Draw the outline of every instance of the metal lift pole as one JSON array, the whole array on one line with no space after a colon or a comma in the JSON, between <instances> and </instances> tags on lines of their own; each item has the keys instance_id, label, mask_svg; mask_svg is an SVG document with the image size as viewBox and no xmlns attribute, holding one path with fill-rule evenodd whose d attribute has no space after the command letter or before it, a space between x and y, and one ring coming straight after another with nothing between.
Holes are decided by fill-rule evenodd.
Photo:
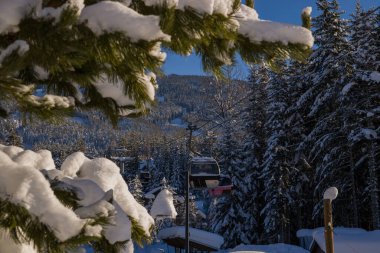
<instances>
[{"instance_id":1,"label":"metal lift pole","mask_svg":"<svg viewBox=\"0 0 380 253\"><path fill-rule=\"evenodd\" d=\"M185 192L186 196L185 197L186 206L185 223L185 252L188 253L190 252L189 235L189 192L190 184L189 179L190 173L189 169L190 169L188 165L187 164L186 175L186 179L185 188L186 186ZM198 128L190 123L189 124L186 130L188 130L190 131L188 144L188 158L190 158L191 147L192 135L193 131L194 131Z\"/></svg>"}]
</instances>

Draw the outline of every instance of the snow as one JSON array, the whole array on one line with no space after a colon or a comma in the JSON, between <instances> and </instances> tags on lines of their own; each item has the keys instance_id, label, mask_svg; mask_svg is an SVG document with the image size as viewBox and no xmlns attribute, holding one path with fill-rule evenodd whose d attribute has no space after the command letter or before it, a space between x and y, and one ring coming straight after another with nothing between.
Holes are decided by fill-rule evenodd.
<instances>
[{"instance_id":1,"label":"snow","mask_svg":"<svg viewBox=\"0 0 380 253\"><path fill-rule=\"evenodd\" d=\"M152 56L156 57L159 61L164 62L166 58L167 54L166 53L161 51L161 42L157 42L153 48L151 49L150 54ZM156 79L154 76L154 80Z\"/></svg>"},{"instance_id":2,"label":"snow","mask_svg":"<svg viewBox=\"0 0 380 253\"><path fill-rule=\"evenodd\" d=\"M77 202L82 206L74 211L82 218L94 217L98 215L102 216L109 217L110 225L105 226L104 233L105 238L111 243L125 241L131 239L131 223L129 219L118 203L114 201L109 202L113 196L113 191L111 190L105 193L93 180L77 178L72 179L67 177L62 179L62 182L73 187L80 201ZM80 155L76 154L77 158ZM75 166L75 163L71 163Z\"/></svg>"},{"instance_id":3,"label":"snow","mask_svg":"<svg viewBox=\"0 0 380 253\"><path fill-rule=\"evenodd\" d=\"M35 75L38 79L43 80L47 80L49 78L49 74L46 69L45 69L41 67L36 65L36 66L33 67L33 69L35 73Z\"/></svg>"},{"instance_id":4,"label":"snow","mask_svg":"<svg viewBox=\"0 0 380 253\"><path fill-rule=\"evenodd\" d=\"M125 94L125 84L118 78L115 83L110 83L108 77L104 75L100 75L102 76L95 82L93 84L99 93L105 98L111 98L120 106L126 106L135 105L135 101L129 94ZM145 91L149 98L153 101L155 94L155 88L154 84L155 80L155 76L152 73L144 75L140 75L140 81L144 84Z\"/></svg>"},{"instance_id":5,"label":"snow","mask_svg":"<svg viewBox=\"0 0 380 253\"><path fill-rule=\"evenodd\" d=\"M99 237L99 239L102 235L101 233L103 229L102 226L98 225L94 225L96 226L86 226L85 229L85 233L83 233L87 236L95 237Z\"/></svg>"},{"instance_id":6,"label":"snow","mask_svg":"<svg viewBox=\"0 0 380 253\"><path fill-rule=\"evenodd\" d=\"M211 157L193 157L191 161L191 162L198 163L205 163L203 162L215 163L215 159Z\"/></svg>"},{"instance_id":7,"label":"snow","mask_svg":"<svg viewBox=\"0 0 380 253\"><path fill-rule=\"evenodd\" d=\"M82 219L94 217L98 216L105 217L113 216L115 212L115 210L114 206L110 203L108 202L112 199L113 195L113 191L111 190L106 193L105 194L103 198L94 203L87 206L84 206L79 208L75 210L75 213Z\"/></svg>"},{"instance_id":8,"label":"snow","mask_svg":"<svg viewBox=\"0 0 380 253\"><path fill-rule=\"evenodd\" d=\"M71 107L75 105L75 101L73 97L68 96L68 97L47 94L41 97L33 95L26 96L26 100L36 106L40 106L42 105L49 108L53 108L57 107L62 108L67 108Z\"/></svg>"},{"instance_id":9,"label":"snow","mask_svg":"<svg viewBox=\"0 0 380 253\"><path fill-rule=\"evenodd\" d=\"M380 230L370 231L351 229L346 228L339 230L334 228L334 247L335 253L341 253L374 252L372 253L379 252L380 246ZM319 229L313 233L313 237L316 243L320 246L322 250L326 251L325 246L325 240L324 233L323 229Z\"/></svg>"},{"instance_id":10,"label":"snow","mask_svg":"<svg viewBox=\"0 0 380 253\"><path fill-rule=\"evenodd\" d=\"M344 95L348 95L346 94L351 90L352 86L356 83L352 83L352 82L347 84L343 87L342 92L342 94Z\"/></svg>"},{"instance_id":11,"label":"snow","mask_svg":"<svg viewBox=\"0 0 380 253\"><path fill-rule=\"evenodd\" d=\"M117 242L121 242L132 239L131 238L131 229L132 225L130 220L124 211L116 201L112 201L115 208L115 212L114 223L106 226L104 234L107 240L112 244L116 243Z\"/></svg>"},{"instance_id":12,"label":"snow","mask_svg":"<svg viewBox=\"0 0 380 253\"><path fill-rule=\"evenodd\" d=\"M37 152L34 152L30 150L26 150L17 154L17 156L14 156L13 160L20 165L24 165L26 166L30 165L34 168L38 169L39 170L51 170L55 169L55 165L50 151L46 150L41 150Z\"/></svg>"},{"instance_id":13,"label":"snow","mask_svg":"<svg viewBox=\"0 0 380 253\"><path fill-rule=\"evenodd\" d=\"M158 187L157 187L151 190L145 194L145 197L151 199L151 198L154 199L157 194L161 189L161 186L160 186Z\"/></svg>"},{"instance_id":14,"label":"snow","mask_svg":"<svg viewBox=\"0 0 380 253\"><path fill-rule=\"evenodd\" d=\"M232 13L233 9L233 6L234 0L214 0L214 4L213 8L214 12L213 11L214 15L216 13L221 14L225 16L226 16Z\"/></svg>"},{"instance_id":15,"label":"snow","mask_svg":"<svg viewBox=\"0 0 380 253\"><path fill-rule=\"evenodd\" d=\"M301 229L297 231L296 234L296 235L298 238L303 237L311 237L313 235L314 229Z\"/></svg>"},{"instance_id":16,"label":"snow","mask_svg":"<svg viewBox=\"0 0 380 253\"><path fill-rule=\"evenodd\" d=\"M84 162L89 161L90 160L86 157L84 155L82 152L75 152L67 157L64 161L61 166L61 170L65 176L74 177L76 177L76 173L77 173Z\"/></svg>"},{"instance_id":17,"label":"snow","mask_svg":"<svg viewBox=\"0 0 380 253\"><path fill-rule=\"evenodd\" d=\"M2 151L0 151L0 170L2 177L0 177L0 197L25 208L32 214L39 218L41 222L49 226L60 241L64 241L78 234L82 229L85 224L85 221L76 216L74 212L70 209L65 207L55 196L48 181L44 178L43 174L39 172L38 168L32 166L37 164L23 165L17 163L16 159L12 161L11 157ZM23 151L19 154L25 154Z\"/></svg>"},{"instance_id":18,"label":"snow","mask_svg":"<svg viewBox=\"0 0 380 253\"><path fill-rule=\"evenodd\" d=\"M4 50L0 50L0 68L2 65L2 63L6 57L10 56L14 51L17 51L18 55L21 56L25 54L29 49L29 45L26 41L22 40L16 40L6 48ZM0 4L0 9L1 7L1 2ZM1 16L0 18L1 20Z\"/></svg>"},{"instance_id":19,"label":"snow","mask_svg":"<svg viewBox=\"0 0 380 253\"><path fill-rule=\"evenodd\" d=\"M85 7L80 16L80 21L85 23L96 35L101 35L105 33L121 32L131 39L132 42L137 42L140 40L150 41L155 40L161 40L170 41L170 36L163 33L160 28L159 23L159 17L151 15L147 16L142 15L122 4L122 3L110 1L101 1L101 2Z\"/></svg>"},{"instance_id":20,"label":"snow","mask_svg":"<svg viewBox=\"0 0 380 253\"><path fill-rule=\"evenodd\" d=\"M188 8L192 9L201 14L208 14L210 15L215 14L221 14L225 16L226 16L232 13L233 9L233 4L234 0L201 0L203 1L197 0L178 0L177 9L183 10L183 11L187 8Z\"/></svg>"},{"instance_id":21,"label":"snow","mask_svg":"<svg viewBox=\"0 0 380 253\"><path fill-rule=\"evenodd\" d=\"M305 15L310 16L312 12L312 7L308 6L310 7L305 7L302 11L302 15Z\"/></svg>"},{"instance_id":22,"label":"snow","mask_svg":"<svg viewBox=\"0 0 380 253\"><path fill-rule=\"evenodd\" d=\"M279 244L259 245L240 245L234 248L227 251L227 252L252 253L308 253L310 252L300 247L293 245L278 243Z\"/></svg>"},{"instance_id":23,"label":"snow","mask_svg":"<svg viewBox=\"0 0 380 253\"><path fill-rule=\"evenodd\" d=\"M190 241L194 242L216 249L220 249L221 246L224 242L224 238L219 235L205 231L193 228L189 228L190 240ZM185 238L185 227L183 226L176 226L174 227L166 228L159 231L158 236L159 239L176 238Z\"/></svg>"},{"instance_id":24,"label":"snow","mask_svg":"<svg viewBox=\"0 0 380 253\"><path fill-rule=\"evenodd\" d=\"M377 71L373 71L370 75L370 79L378 83L380 82L380 72Z\"/></svg>"},{"instance_id":25,"label":"snow","mask_svg":"<svg viewBox=\"0 0 380 253\"><path fill-rule=\"evenodd\" d=\"M159 217L170 218L175 219L177 215L173 202L173 194L167 189L163 189L157 196L153 203L151 208L150 213L153 218L161 218Z\"/></svg>"},{"instance_id":26,"label":"snow","mask_svg":"<svg viewBox=\"0 0 380 253\"><path fill-rule=\"evenodd\" d=\"M171 7L176 7L178 5L178 1L180 0L143 0L146 6L161 6L165 5L170 8Z\"/></svg>"},{"instance_id":27,"label":"snow","mask_svg":"<svg viewBox=\"0 0 380 253\"><path fill-rule=\"evenodd\" d=\"M210 15L214 12L213 11L214 0L205 1L203 0L179 0L177 8L181 10L185 10L185 8L189 8L189 7L195 10L200 13L205 13Z\"/></svg>"},{"instance_id":28,"label":"snow","mask_svg":"<svg viewBox=\"0 0 380 253\"><path fill-rule=\"evenodd\" d=\"M29 13L34 9L41 9L42 0L0 0L0 34L8 33L12 32L16 32L19 30L18 26L23 17Z\"/></svg>"},{"instance_id":29,"label":"snow","mask_svg":"<svg viewBox=\"0 0 380 253\"><path fill-rule=\"evenodd\" d=\"M220 176L220 174L216 174L204 172L200 172L202 173L192 173L191 176L199 176L197 177L207 176L211 177L211 176L215 177L213 176Z\"/></svg>"},{"instance_id":30,"label":"snow","mask_svg":"<svg viewBox=\"0 0 380 253\"><path fill-rule=\"evenodd\" d=\"M97 184L104 192L106 192L112 189L113 191L113 203L115 207L120 206L120 211L116 210L117 214L116 221L119 215L120 222L124 222L126 229L130 228L130 221L125 219L123 221L120 213L126 213L123 215L126 219L128 215L129 216L136 220L145 231L146 235L150 235L150 229L154 224L154 220L148 213L146 209L137 202L129 191L128 187L123 178L119 173L120 169L116 164L109 160L104 158L97 158L90 160L79 154L75 156L80 158L72 164L73 168L65 167L65 171L70 171L72 172L77 171L75 174L81 179L86 179L91 180ZM116 235L119 233L113 233Z\"/></svg>"},{"instance_id":31,"label":"snow","mask_svg":"<svg viewBox=\"0 0 380 253\"><path fill-rule=\"evenodd\" d=\"M335 200L338 195L338 189L335 187L331 187L327 189L324 193L323 198L326 199Z\"/></svg>"},{"instance_id":32,"label":"snow","mask_svg":"<svg viewBox=\"0 0 380 253\"><path fill-rule=\"evenodd\" d=\"M43 8L39 16L46 19L54 19L56 23L57 22L59 21L62 13L65 9L69 8L73 9L74 7L77 11L77 15L79 15L84 7L84 0L68 0L62 5L56 8L50 7Z\"/></svg>"},{"instance_id":33,"label":"snow","mask_svg":"<svg viewBox=\"0 0 380 253\"><path fill-rule=\"evenodd\" d=\"M243 35L248 37L252 43L259 43L264 41L271 42L280 42L287 46L290 43L299 44L303 44L309 47L313 47L314 40L311 31L305 28L300 26L296 26L268 21L258 19L258 15L255 10L242 4L240 9L236 16L236 20L238 21L239 25L238 32Z\"/></svg>"},{"instance_id":34,"label":"snow","mask_svg":"<svg viewBox=\"0 0 380 253\"><path fill-rule=\"evenodd\" d=\"M145 208L138 204L128 190L128 187L119 172L119 168L110 160L103 158L88 159L83 153L78 152L71 155L63 162L61 170L55 169L50 151L42 150L35 152L16 147L0 145L0 171L2 176L0 180L0 198L6 199L11 202L25 207L32 214L39 218L41 222L49 226L59 240L64 241L84 231L85 235L99 237L103 235L111 243L130 241L132 226L130 217L134 219L144 230L147 236L150 236L150 229L154 225L154 221ZM73 211L65 206L57 199L44 175L59 180L55 185L58 189L74 191L79 199L78 203L80 207ZM100 216L106 217L111 224L105 225L89 225L89 221ZM131 247L128 243L123 252L130 252Z\"/></svg>"},{"instance_id":35,"label":"snow","mask_svg":"<svg viewBox=\"0 0 380 253\"><path fill-rule=\"evenodd\" d=\"M7 232L2 229L0 229L0 252L3 253L37 253L37 252L32 245L25 242L20 244L14 242L13 240Z\"/></svg>"}]
</instances>

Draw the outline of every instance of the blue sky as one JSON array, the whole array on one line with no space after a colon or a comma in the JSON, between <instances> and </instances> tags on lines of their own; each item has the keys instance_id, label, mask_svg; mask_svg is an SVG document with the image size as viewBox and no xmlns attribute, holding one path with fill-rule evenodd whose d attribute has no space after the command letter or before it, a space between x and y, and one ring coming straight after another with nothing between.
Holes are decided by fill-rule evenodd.
<instances>
[{"instance_id":1,"label":"blue sky","mask_svg":"<svg viewBox=\"0 0 380 253\"><path fill-rule=\"evenodd\" d=\"M314 0L255 0L255 8L259 14L259 18L275 21L301 25L300 14L303 8L309 6L313 7L312 17L318 15L318 11ZM167 74L192 75L202 75L206 74L202 70L200 59L194 55L187 57L183 57L169 53L166 62L163 67L164 72ZM355 9L356 0L340 0L339 3L342 10L346 12L345 17L347 17ZM360 2L365 9L376 6L379 6L379 0L360 0Z\"/></svg>"}]
</instances>

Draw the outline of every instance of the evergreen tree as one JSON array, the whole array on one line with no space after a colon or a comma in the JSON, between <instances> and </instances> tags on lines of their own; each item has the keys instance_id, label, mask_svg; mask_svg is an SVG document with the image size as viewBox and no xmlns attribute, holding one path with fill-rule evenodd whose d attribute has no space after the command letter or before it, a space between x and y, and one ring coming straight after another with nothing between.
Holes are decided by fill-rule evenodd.
<instances>
[{"instance_id":1,"label":"evergreen tree","mask_svg":"<svg viewBox=\"0 0 380 253\"><path fill-rule=\"evenodd\" d=\"M128 185L131 193L137 202L143 205L144 203L144 194L142 190L142 186L143 187L140 180L139 175L136 175L130 182Z\"/></svg>"},{"instance_id":2,"label":"evergreen tree","mask_svg":"<svg viewBox=\"0 0 380 253\"><path fill-rule=\"evenodd\" d=\"M311 221L313 206L313 199L312 199L314 188L314 181L312 180L314 176L314 171L310 165L306 156L308 154L302 149L297 149L298 145L303 141L308 132L309 126L307 123L306 110L297 106L297 100L304 92L305 84L303 79L308 65L304 62L289 61L288 71L285 74L284 83L288 97L288 102L289 106L285 112L285 126L288 130L288 149L291 155L293 166L297 167L293 172L291 177L292 197L294 201L289 213L291 221L290 224L291 234L296 234L297 229L304 227L313 227L314 225Z\"/></svg>"},{"instance_id":3,"label":"evergreen tree","mask_svg":"<svg viewBox=\"0 0 380 253\"><path fill-rule=\"evenodd\" d=\"M250 85L249 96L249 101L243 111L242 115L243 125L242 130L244 133L243 145L240 152L242 157L242 165L246 173L245 181L244 184L247 185L247 196L244 201L243 209L250 215L246 222L251 228L251 232L248 236L249 243L257 243L260 241L261 229L260 211L263 202L259 193L263 190L262 180L259 177L261 173L261 166L263 158L263 153L265 149L265 130L264 126L266 119L266 113L265 108L267 103L266 88L269 81L269 76L268 69L264 66L253 66L248 80Z\"/></svg>"},{"instance_id":4,"label":"evergreen tree","mask_svg":"<svg viewBox=\"0 0 380 253\"><path fill-rule=\"evenodd\" d=\"M361 170L368 170L367 178L365 181L366 188L362 189L370 196L370 203L362 203L370 206L372 216L371 222L374 229L380 229L380 217L379 180L380 176L378 170L379 150L379 135L380 115L377 109L380 102L380 90L379 86L380 78L380 66L379 62L380 58L380 43L378 37L380 34L380 15L378 11L373 10L363 11L358 3L356 11L353 16L350 28L351 34L351 48L353 64L355 68L352 78L342 89L341 102L346 109L348 116L346 122L347 127L349 130L347 136L351 152L350 162L353 167L360 165Z\"/></svg>"},{"instance_id":5,"label":"evergreen tree","mask_svg":"<svg viewBox=\"0 0 380 253\"><path fill-rule=\"evenodd\" d=\"M187 154L186 156L185 150L183 146L176 145L173 150L172 155L172 171L170 179L170 183L171 185L178 194L182 194L184 191L184 184L186 173L186 160Z\"/></svg>"},{"instance_id":6,"label":"evergreen tree","mask_svg":"<svg viewBox=\"0 0 380 253\"><path fill-rule=\"evenodd\" d=\"M347 144L347 140L343 137L347 129L344 125L345 110L339 104L339 96L344 84L348 81L349 77L352 73L349 54L349 45L347 39L347 26L346 21L342 20L341 15L337 1L320 0L316 2L321 11L320 15L314 19L313 25L315 28L315 36L318 47L313 53L309 61L309 65L307 69L308 74L304 77L307 88L305 92L298 101L299 108L304 107L306 111L307 120L313 123L307 136L300 145L299 150L307 150L309 160L314 161L313 166L316 166L316 181L315 196L319 201L315 207L314 212L314 217L320 217L321 213L321 197L325 189L332 185L336 186L342 193L341 197L349 197L352 193L353 185L350 179L353 170L346 161L349 157L349 151ZM348 207L342 202L342 210ZM345 221L336 221L339 223Z\"/></svg>"},{"instance_id":7,"label":"evergreen tree","mask_svg":"<svg viewBox=\"0 0 380 253\"><path fill-rule=\"evenodd\" d=\"M270 242L289 242L289 218L290 208L293 201L291 189L292 181L292 177L296 168L294 167L292 154L289 148L289 131L285 124L286 120L286 111L289 106L289 101L285 77L285 73L273 74L271 80L267 86L267 90L268 103L266 111L267 119L265 124L265 128L267 137L266 145L267 147L264 154L261 177L264 182L264 189L263 193L265 205L261 211L264 221L264 238ZM283 72L286 72L285 67Z\"/></svg>"},{"instance_id":8,"label":"evergreen tree","mask_svg":"<svg viewBox=\"0 0 380 253\"><path fill-rule=\"evenodd\" d=\"M248 245L252 230L252 226L255 222L251 220L252 215L243 208L248 194L248 188L245 181L247 174L243 166L241 166L241 158L238 150L239 146L233 134L234 132L231 123L226 123L224 126L224 130L222 138L219 145L220 164L222 172L230 176L234 190L231 193L231 197L222 198L221 202L217 202L217 210L212 222L212 230L217 233L223 236L225 240L223 246L226 248L231 248L243 243Z\"/></svg>"}]
</instances>

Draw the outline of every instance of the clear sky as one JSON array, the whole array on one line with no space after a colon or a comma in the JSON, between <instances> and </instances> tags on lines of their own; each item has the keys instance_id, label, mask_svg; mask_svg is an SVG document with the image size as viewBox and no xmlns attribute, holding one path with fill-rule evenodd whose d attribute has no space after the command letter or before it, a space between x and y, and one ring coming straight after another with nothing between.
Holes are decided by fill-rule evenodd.
<instances>
[{"instance_id":1,"label":"clear sky","mask_svg":"<svg viewBox=\"0 0 380 253\"><path fill-rule=\"evenodd\" d=\"M255 8L259 14L259 18L274 21L301 25L300 14L304 7L311 6L313 9L312 17L318 15L318 12L315 0L255 0ZM167 74L192 75L202 75L206 74L202 70L200 59L194 55L187 57L183 57L169 53L166 62L163 67L164 72ZM345 17L352 13L355 8L356 0L338 0L342 10L346 12ZM380 5L380 0L359 0L364 9Z\"/></svg>"}]
</instances>

